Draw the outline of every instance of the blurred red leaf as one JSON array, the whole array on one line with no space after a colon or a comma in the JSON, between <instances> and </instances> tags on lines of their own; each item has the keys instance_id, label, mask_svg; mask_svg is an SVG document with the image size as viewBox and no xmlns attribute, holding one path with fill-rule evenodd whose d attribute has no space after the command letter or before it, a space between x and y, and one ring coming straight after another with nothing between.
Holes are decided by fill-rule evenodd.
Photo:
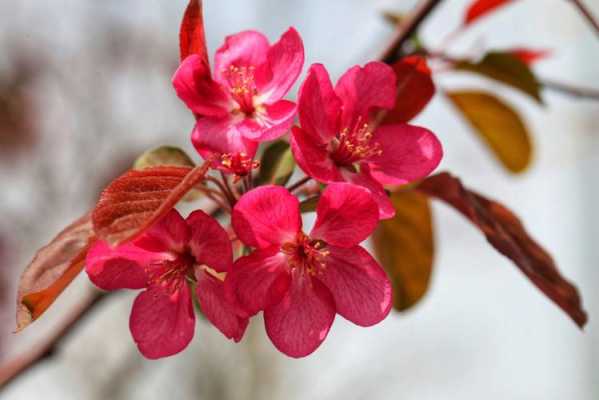
<instances>
[{"instance_id":1,"label":"blurred red leaf","mask_svg":"<svg viewBox=\"0 0 599 400\"><path fill-rule=\"evenodd\" d=\"M583 327L587 320L587 315L582 306L581 299L576 288L561 275L551 256L529 236L521 222L512 212L502 205L465 188L460 180L447 173L440 173L424 180L417 188L427 194L440 199L452 206L478 227L485 235L489 243L505 256L512 260L527 277L537 287L566 313L579 327Z\"/></svg>"},{"instance_id":2,"label":"blurred red leaf","mask_svg":"<svg viewBox=\"0 0 599 400\"><path fill-rule=\"evenodd\" d=\"M19 284L17 298L17 311L16 316L17 332L23 329L45 312L48 308L83 268L88 248L95 239L93 233L91 218L91 213L87 213L60 232L50 243L40 249L22 274Z\"/></svg>"},{"instance_id":3,"label":"blurred red leaf","mask_svg":"<svg viewBox=\"0 0 599 400\"><path fill-rule=\"evenodd\" d=\"M490 13L503 6L507 5L514 0L474 0L471 4L467 9L464 19L463 25L468 25L472 23L482 17Z\"/></svg>"},{"instance_id":4,"label":"blurred red leaf","mask_svg":"<svg viewBox=\"0 0 599 400\"><path fill-rule=\"evenodd\" d=\"M190 0L183 17L180 29L180 57L181 61L191 54L196 54L202 57L207 65L209 64L208 59L203 19L202 0Z\"/></svg>"},{"instance_id":5,"label":"blurred red leaf","mask_svg":"<svg viewBox=\"0 0 599 400\"><path fill-rule=\"evenodd\" d=\"M525 64L530 66L536 62L548 57L551 53L551 51L544 49L515 48L507 50L507 52L517 58Z\"/></svg>"},{"instance_id":6,"label":"blurred red leaf","mask_svg":"<svg viewBox=\"0 0 599 400\"><path fill-rule=\"evenodd\" d=\"M92 215L94 231L99 238L115 245L125 242L134 238L170 211L183 196L192 189L195 184L202 181L209 168L210 164L207 160L203 165L193 168L189 167L161 166L129 171L113 181L102 193Z\"/></svg>"},{"instance_id":7,"label":"blurred red leaf","mask_svg":"<svg viewBox=\"0 0 599 400\"><path fill-rule=\"evenodd\" d=\"M396 75L398 83L397 100L395 107L386 113L383 123L405 123L417 116L426 106L435 94L435 87L431 76L431 72L424 57L418 56L410 56L401 59L392 66Z\"/></svg>"}]
</instances>

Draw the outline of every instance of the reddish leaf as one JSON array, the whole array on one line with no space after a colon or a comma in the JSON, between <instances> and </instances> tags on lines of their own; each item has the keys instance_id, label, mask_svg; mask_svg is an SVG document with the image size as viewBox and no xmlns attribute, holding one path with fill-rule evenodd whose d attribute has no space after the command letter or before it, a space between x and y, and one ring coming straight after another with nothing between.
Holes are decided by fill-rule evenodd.
<instances>
[{"instance_id":1,"label":"reddish leaf","mask_svg":"<svg viewBox=\"0 0 599 400\"><path fill-rule=\"evenodd\" d=\"M517 58L525 64L529 66L543 59L548 57L552 51L542 49L542 50L537 49L521 48L513 48L506 51Z\"/></svg>"},{"instance_id":2,"label":"reddish leaf","mask_svg":"<svg viewBox=\"0 0 599 400\"><path fill-rule=\"evenodd\" d=\"M41 315L73 280L83 267L88 248L94 240L90 212L70 225L61 232L47 245L39 250L32 261L22 274L18 288L16 321L18 331L22 330Z\"/></svg>"},{"instance_id":3,"label":"reddish leaf","mask_svg":"<svg viewBox=\"0 0 599 400\"><path fill-rule=\"evenodd\" d=\"M507 5L514 0L475 0L468 8L465 15L463 25L467 25L488 14L503 6Z\"/></svg>"},{"instance_id":4,"label":"reddish leaf","mask_svg":"<svg viewBox=\"0 0 599 400\"><path fill-rule=\"evenodd\" d=\"M208 60L203 19L202 0L190 0L183 17L180 29L180 33L179 37L180 41L180 57L181 61L191 54L196 54L200 56L204 59L206 65L209 65Z\"/></svg>"},{"instance_id":5,"label":"reddish leaf","mask_svg":"<svg viewBox=\"0 0 599 400\"><path fill-rule=\"evenodd\" d=\"M98 237L114 245L133 239L171 210L182 197L203 179L211 164L207 161L203 165L193 168L189 167L161 166L129 171L113 181L102 193L92 215L94 230Z\"/></svg>"},{"instance_id":6,"label":"reddish leaf","mask_svg":"<svg viewBox=\"0 0 599 400\"><path fill-rule=\"evenodd\" d=\"M528 278L538 288L572 318L578 326L583 327L587 320L587 315L582 306L580 297L576 288L561 275L551 256L529 236L521 222L513 213L502 205L465 188L459 180L448 173L441 173L425 179L419 186L420 190L431 196L439 198L455 208L479 228L483 232L490 244L505 256L511 259Z\"/></svg>"},{"instance_id":7,"label":"reddish leaf","mask_svg":"<svg viewBox=\"0 0 599 400\"><path fill-rule=\"evenodd\" d=\"M435 87L431 76L431 72L426 62L425 58L418 56L410 56L402 59L397 62L392 66L395 72L398 83L397 101L394 109L386 113L385 118L383 123L402 123L407 122L417 116L425 107L435 94Z\"/></svg>"}]
</instances>

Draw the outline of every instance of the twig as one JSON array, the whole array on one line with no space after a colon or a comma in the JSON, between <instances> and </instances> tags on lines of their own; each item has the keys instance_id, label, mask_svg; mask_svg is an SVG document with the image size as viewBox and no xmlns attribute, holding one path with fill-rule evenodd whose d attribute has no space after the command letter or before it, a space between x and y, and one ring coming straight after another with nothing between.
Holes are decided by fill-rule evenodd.
<instances>
[{"instance_id":1,"label":"twig","mask_svg":"<svg viewBox=\"0 0 599 400\"><path fill-rule=\"evenodd\" d=\"M310 176L307 176L305 177L291 185L287 188L290 192L292 192L303 185L308 182L311 178Z\"/></svg>"},{"instance_id":2,"label":"twig","mask_svg":"<svg viewBox=\"0 0 599 400\"><path fill-rule=\"evenodd\" d=\"M582 1L583 0L570 0L572 3L580 12L587 20L590 25L594 28L596 34L599 36L599 22L592 14L588 8Z\"/></svg>"},{"instance_id":3,"label":"twig","mask_svg":"<svg viewBox=\"0 0 599 400\"><path fill-rule=\"evenodd\" d=\"M0 367L0 391L6 388L8 384L20 375L52 355L68 337L102 301L108 297L108 293L98 291L94 290L91 294L75 307L59 328L46 339L36 344L26 352L17 356Z\"/></svg>"},{"instance_id":4,"label":"twig","mask_svg":"<svg viewBox=\"0 0 599 400\"><path fill-rule=\"evenodd\" d=\"M599 100L599 89L590 88L575 86L569 84L548 79L540 79L540 85L546 89L562 93L570 96L594 100ZM423 54L446 62L452 64L459 62L459 60L453 58L442 52L429 52L425 48Z\"/></svg>"},{"instance_id":5,"label":"twig","mask_svg":"<svg viewBox=\"0 0 599 400\"><path fill-rule=\"evenodd\" d=\"M380 58L384 62L390 64L396 61L405 42L410 39L417 30L421 24L426 18L442 0L422 0L411 14L399 25L394 37L388 47Z\"/></svg>"},{"instance_id":6,"label":"twig","mask_svg":"<svg viewBox=\"0 0 599 400\"><path fill-rule=\"evenodd\" d=\"M541 81L542 86L548 89L563 93L571 96L596 100L599 100L599 89L579 87L573 86L569 84L554 81L545 79Z\"/></svg>"}]
</instances>

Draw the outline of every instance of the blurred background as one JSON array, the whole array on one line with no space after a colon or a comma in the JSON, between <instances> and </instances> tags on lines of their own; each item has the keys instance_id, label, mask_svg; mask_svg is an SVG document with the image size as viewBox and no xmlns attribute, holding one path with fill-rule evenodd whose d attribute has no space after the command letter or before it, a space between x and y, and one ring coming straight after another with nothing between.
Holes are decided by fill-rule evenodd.
<instances>
[{"instance_id":1,"label":"blurred background","mask_svg":"<svg viewBox=\"0 0 599 400\"><path fill-rule=\"evenodd\" d=\"M321 349L305 359L293 360L277 352L268 340L260 318L254 318L241 344L232 343L201 320L191 346L179 355L159 361L147 361L139 355L128 330L129 311L135 292L124 292L110 298L85 319L53 355L0 391L0 399L134 399L188 398L205 399L585 399L599 399L598 269L599 245L599 103L545 91L546 107L542 108L512 90L472 76L438 76L437 83L445 88L486 87L519 109L532 134L536 153L530 170L515 177L500 166L443 96L438 96L414 122L429 128L442 139L446 155L441 167L459 175L468 186L502 202L519 214L534 237L553 254L563 274L578 285L591 320L583 333L508 261L491 248L477 230L447 206L434 203L437 246L436 261L430 290L421 303L406 314L393 313L383 323L368 329L359 328L338 317ZM178 64L178 27L187 1L148 1L0 0L0 258L0 365L31 349L59 326L65 315L92 287L83 274L39 321L18 335L13 334L17 278L38 247L92 206L102 188L113 178L128 168L140 152L161 144L177 145L196 155L188 139L194 118L176 97L169 80ZM208 45L211 55L227 35L245 29L261 29L273 42L289 26L295 26L304 39L307 63L324 62L335 79L350 66L376 58L395 30L382 16L384 11L406 12L417 2L405 0L285 0L204 0ZM584 86L599 86L599 42L596 35L567 0L522 0L477 24L452 46L451 52L523 46L552 50L550 57L534 66L539 76ZM420 38L434 48L459 24L468 0L446 0L424 24ZM599 0L586 0L592 11L599 16Z\"/></svg>"}]
</instances>

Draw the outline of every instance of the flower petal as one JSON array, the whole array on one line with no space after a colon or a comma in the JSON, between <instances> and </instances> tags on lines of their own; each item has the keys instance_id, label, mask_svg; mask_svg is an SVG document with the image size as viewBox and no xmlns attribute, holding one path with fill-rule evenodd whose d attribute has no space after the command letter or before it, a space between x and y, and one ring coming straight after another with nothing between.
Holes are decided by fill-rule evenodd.
<instances>
[{"instance_id":1,"label":"flower petal","mask_svg":"<svg viewBox=\"0 0 599 400\"><path fill-rule=\"evenodd\" d=\"M396 78L392 68L384 63L378 62L370 62L363 67L355 66L349 69L339 80L335 88L336 93L343 103L343 108L341 120L341 126L344 128L353 126L356 122L358 117L364 118L363 122L368 122L370 113L373 108L380 108L389 109L394 106L396 97Z\"/></svg>"},{"instance_id":2,"label":"flower petal","mask_svg":"<svg viewBox=\"0 0 599 400\"><path fill-rule=\"evenodd\" d=\"M241 257L234 263L233 267L226 277L225 282L225 289L230 303L239 304L249 315L253 315L262 310L279 302L288 289L290 279L285 255L279 251L278 246L274 246L267 249L259 249L247 256Z\"/></svg>"},{"instance_id":3,"label":"flower petal","mask_svg":"<svg viewBox=\"0 0 599 400\"><path fill-rule=\"evenodd\" d=\"M140 289L146 286L147 277L145 267L157 260L162 260L171 256L165 253L149 252L129 243L113 248L103 241L97 241L88 252L86 259L86 271L90 279L95 285L104 290L115 290L124 288L131 289Z\"/></svg>"},{"instance_id":4,"label":"flower petal","mask_svg":"<svg viewBox=\"0 0 599 400\"><path fill-rule=\"evenodd\" d=\"M383 320L388 314L392 305L392 293L391 284L386 274L376 261L366 250L359 246L351 248L343 248L335 246L329 246L330 253L326 260L326 267L318 277L331 292L335 302L337 313L355 324L362 326L371 326Z\"/></svg>"},{"instance_id":5,"label":"flower petal","mask_svg":"<svg viewBox=\"0 0 599 400\"><path fill-rule=\"evenodd\" d=\"M379 212L378 207L369 190L363 187L347 183L330 183L322 194L317 206L317 218L310 236L316 239L321 239L330 244L343 247L353 247L367 238L375 229L379 220Z\"/></svg>"},{"instance_id":6,"label":"flower petal","mask_svg":"<svg viewBox=\"0 0 599 400\"><path fill-rule=\"evenodd\" d=\"M385 219L392 218L395 214L395 209L383 187L380 183L373 178L370 174L369 168L367 164L362 164L360 167L360 173L355 173L344 171L343 175L346 181L367 188L371 193L379 208L379 219Z\"/></svg>"},{"instance_id":7,"label":"flower petal","mask_svg":"<svg viewBox=\"0 0 599 400\"><path fill-rule=\"evenodd\" d=\"M225 298L224 286L222 282L204 271L197 271L196 276L197 281L196 292L197 298L199 302L201 310L208 320L228 338L233 339L236 343L240 341L248 324L248 318L240 316L235 306L228 302Z\"/></svg>"},{"instance_id":8,"label":"flower petal","mask_svg":"<svg viewBox=\"0 0 599 400\"><path fill-rule=\"evenodd\" d=\"M270 185L257 188L244 194L235 205L232 216L232 225L239 239L247 245L260 248L268 247L274 244L279 245L288 241L294 240L302 225L298 199L281 186Z\"/></svg>"},{"instance_id":9,"label":"flower petal","mask_svg":"<svg viewBox=\"0 0 599 400\"><path fill-rule=\"evenodd\" d=\"M254 118L246 118L243 123L239 125L239 129L245 138L259 142L273 140L285 134L290 128L293 123L297 108L295 103L285 100L280 100L271 105L263 104L261 112L256 112Z\"/></svg>"},{"instance_id":10,"label":"flower petal","mask_svg":"<svg viewBox=\"0 0 599 400\"><path fill-rule=\"evenodd\" d=\"M198 120L192 133L192 143L196 149L205 160L211 157L219 157L223 154L229 154L244 153L247 157L254 158L257 148L257 143L243 137L236 125L236 121L231 116L219 119L207 118L202 118Z\"/></svg>"},{"instance_id":11,"label":"flower petal","mask_svg":"<svg viewBox=\"0 0 599 400\"><path fill-rule=\"evenodd\" d=\"M161 287L153 287L144 291L138 295L134 302L130 318L130 329L133 337L140 351L146 358L155 359L173 355L183 350L189 343L193 337L195 328L195 316L193 310L190 287L183 280L178 290L170 292Z\"/></svg>"},{"instance_id":12,"label":"flower petal","mask_svg":"<svg viewBox=\"0 0 599 400\"><path fill-rule=\"evenodd\" d=\"M314 136L309 134L306 130L298 127L292 127L292 136L290 142L292 151L295 159L301 169L308 175L323 183L327 183L340 180L342 179L338 168L330 157L325 144L320 144L318 140L314 140Z\"/></svg>"},{"instance_id":13,"label":"flower petal","mask_svg":"<svg viewBox=\"0 0 599 400\"><path fill-rule=\"evenodd\" d=\"M258 67L266 61L268 51L270 46L267 38L262 34L258 32L249 30L225 37L225 43L216 51L214 71L215 80L228 87L231 87L227 78L228 71L231 66L240 67Z\"/></svg>"},{"instance_id":14,"label":"flower petal","mask_svg":"<svg viewBox=\"0 0 599 400\"><path fill-rule=\"evenodd\" d=\"M341 101L337 96L334 90L327 71L322 64L313 64L310 68L308 75L300 89L298 98L299 108L299 119L303 130L308 132L320 143L327 143L337 136L338 130L338 120L341 109Z\"/></svg>"},{"instance_id":15,"label":"flower petal","mask_svg":"<svg viewBox=\"0 0 599 400\"><path fill-rule=\"evenodd\" d=\"M260 98L262 103L271 103L279 100L285 96L300 74L304 63L304 49L302 40L297 31L291 27L282 35L280 39L269 48L266 61L256 72L256 85L257 83Z\"/></svg>"},{"instance_id":16,"label":"flower petal","mask_svg":"<svg viewBox=\"0 0 599 400\"><path fill-rule=\"evenodd\" d=\"M162 252L171 251L177 253L183 252L190 238L190 230L186 222L178 212L177 210L173 209L164 217L145 231L143 235L134 242L136 246L148 251L157 252Z\"/></svg>"},{"instance_id":17,"label":"flower petal","mask_svg":"<svg viewBox=\"0 0 599 400\"><path fill-rule=\"evenodd\" d=\"M437 167L441 160L443 155L442 145L434 134L425 128L406 124L395 124L393 125L384 125L378 128L374 133L372 141L378 143L382 150L381 154L370 158L368 161L372 177L383 184L404 184L427 176Z\"/></svg>"},{"instance_id":18,"label":"flower petal","mask_svg":"<svg viewBox=\"0 0 599 400\"><path fill-rule=\"evenodd\" d=\"M186 221L191 230L191 237L189 243L190 249L198 264L203 264L218 272L225 272L230 270L233 261L232 248L227 232L221 226L218 221L201 210L191 212Z\"/></svg>"},{"instance_id":19,"label":"flower petal","mask_svg":"<svg viewBox=\"0 0 599 400\"><path fill-rule=\"evenodd\" d=\"M223 89L220 84L212 80L209 68L204 59L198 55L194 54L184 59L173 76L172 83L178 96L194 113L202 116L221 117L228 113L229 96Z\"/></svg>"},{"instance_id":20,"label":"flower petal","mask_svg":"<svg viewBox=\"0 0 599 400\"><path fill-rule=\"evenodd\" d=\"M335 303L328 289L317 280L304 276L294 276L286 296L277 304L267 308L264 313L265 326L268 335L276 348L288 356L297 358L307 356L317 349L326 337L335 318Z\"/></svg>"}]
</instances>

